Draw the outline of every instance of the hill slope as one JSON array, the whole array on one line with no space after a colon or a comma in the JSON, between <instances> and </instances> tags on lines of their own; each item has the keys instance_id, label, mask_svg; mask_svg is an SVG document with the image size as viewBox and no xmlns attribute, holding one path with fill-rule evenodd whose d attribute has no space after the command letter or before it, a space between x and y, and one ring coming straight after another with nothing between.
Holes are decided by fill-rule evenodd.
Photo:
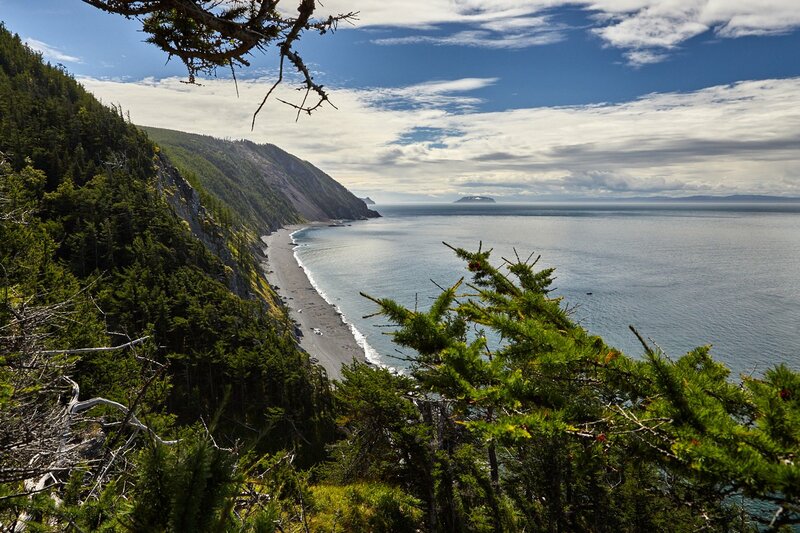
<instances>
[{"instance_id":1,"label":"hill slope","mask_svg":"<svg viewBox=\"0 0 800 533\"><path fill-rule=\"evenodd\" d=\"M160 146L169 159L188 178L222 201L233 212L243 217L252 228L259 231L273 230L285 224L317 220L342 219L361 219L379 216L376 212L368 209L365 203L328 175L310 163L302 160L271 144L258 144L248 141L228 141L206 136L158 128L142 127L148 136Z\"/></svg>"},{"instance_id":2,"label":"hill slope","mask_svg":"<svg viewBox=\"0 0 800 533\"><path fill-rule=\"evenodd\" d=\"M139 412L157 418L164 435L174 434L180 425L219 418L216 430L221 443L250 438L266 449L306 447L319 455L333 425L328 413L328 381L298 348L287 318L256 295L270 296L253 263L251 235L237 225L220 223L191 187L159 154L157 148L118 111L103 106L62 69L43 64L41 57L0 26L0 271L0 330L36 340L38 349L57 350L119 344L125 340L148 336L152 344L140 359L115 352L98 352L70 362L66 371L81 386L81 396L96 395L127 403L138 394L151 365L158 365L161 378L139 405ZM23 310L89 298L77 324L96 324L92 332L68 337L56 323L45 322L28 332L25 323L14 326ZM12 343L9 350L0 345L0 360L14 362L20 355Z\"/></svg>"}]
</instances>

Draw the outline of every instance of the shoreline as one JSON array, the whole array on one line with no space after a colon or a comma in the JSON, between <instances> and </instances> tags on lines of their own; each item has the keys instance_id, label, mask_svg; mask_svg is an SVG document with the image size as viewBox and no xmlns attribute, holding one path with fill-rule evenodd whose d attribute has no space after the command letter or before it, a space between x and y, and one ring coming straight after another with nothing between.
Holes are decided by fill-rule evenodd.
<instances>
[{"instance_id":1,"label":"shoreline","mask_svg":"<svg viewBox=\"0 0 800 533\"><path fill-rule=\"evenodd\" d=\"M325 300L314 286L305 269L298 261L294 253L295 245L292 235L301 230L324 223L315 223L286 226L260 238L262 244L266 245L266 259L262 258L262 269L268 281L277 292L287 309L289 317L300 330L299 345L312 357L312 362L324 367L330 379L341 380L341 366L356 361L367 362L365 347L359 344L351 325L346 322L337 308Z\"/></svg>"}]
</instances>

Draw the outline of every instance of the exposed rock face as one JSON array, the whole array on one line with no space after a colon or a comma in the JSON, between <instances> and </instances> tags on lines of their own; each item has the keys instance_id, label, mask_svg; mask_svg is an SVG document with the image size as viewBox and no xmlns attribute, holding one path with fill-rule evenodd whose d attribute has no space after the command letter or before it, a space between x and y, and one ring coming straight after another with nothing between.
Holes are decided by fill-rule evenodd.
<instances>
[{"instance_id":1,"label":"exposed rock face","mask_svg":"<svg viewBox=\"0 0 800 533\"><path fill-rule=\"evenodd\" d=\"M174 210L178 217L185 221L193 235L211 252L217 256L227 268L229 274L226 281L231 291L243 298L249 298L251 294L249 283L247 278L240 270L239 266L227 246L224 232L213 219L201 202L200 196L188 181L172 166L163 157L159 157L156 164L158 180L157 185L164 195L167 202Z\"/></svg>"},{"instance_id":2,"label":"exposed rock face","mask_svg":"<svg viewBox=\"0 0 800 533\"><path fill-rule=\"evenodd\" d=\"M379 216L376 212L368 209L365 203L328 175L310 163L300 159L271 144L259 145L246 141L235 144L244 155L249 155L268 172L264 173L263 178L266 182L281 189L287 196L296 210L308 220L342 219L355 219Z\"/></svg>"},{"instance_id":3,"label":"exposed rock face","mask_svg":"<svg viewBox=\"0 0 800 533\"><path fill-rule=\"evenodd\" d=\"M456 201L455 203L495 203L495 200L493 198L486 196L465 196Z\"/></svg>"},{"instance_id":4,"label":"exposed rock face","mask_svg":"<svg viewBox=\"0 0 800 533\"><path fill-rule=\"evenodd\" d=\"M171 162L182 171L193 173L204 188L222 200L239 215L251 221L258 230L272 230L289 223L338 219L362 219L381 216L368 208L365 203L328 175L310 163L302 160L271 144L258 144L248 141L227 141L211 137L155 128L142 128L162 149Z\"/></svg>"},{"instance_id":5,"label":"exposed rock face","mask_svg":"<svg viewBox=\"0 0 800 533\"><path fill-rule=\"evenodd\" d=\"M364 197L366 198L362 198L362 202L363 200L365 204L369 206L370 205L374 205L377 203L369 197Z\"/></svg>"}]
</instances>

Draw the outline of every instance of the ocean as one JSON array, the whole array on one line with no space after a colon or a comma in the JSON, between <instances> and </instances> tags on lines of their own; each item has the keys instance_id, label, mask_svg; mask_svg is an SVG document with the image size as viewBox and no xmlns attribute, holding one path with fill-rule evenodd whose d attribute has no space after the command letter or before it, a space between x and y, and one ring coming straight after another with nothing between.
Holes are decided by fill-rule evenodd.
<instances>
[{"instance_id":1,"label":"ocean","mask_svg":"<svg viewBox=\"0 0 800 533\"><path fill-rule=\"evenodd\" d=\"M800 203L647 203L445 204L377 205L382 218L331 227L312 227L295 233L295 255L319 292L342 312L373 363L404 369L411 354L393 344L387 319L373 316L377 306L358 293L391 298L410 307L427 308L441 289L469 275L464 265L442 242L469 249L492 248L494 259L541 255L540 267L555 267L554 295L563 296L563 305L576 308L573 317L585 328L631 356L641 356L642 348L627 326L632 325L674 358L697 346L712 344L712 354L738 374L759 373L781 361L800 371Z\"/></svg>"}]
</instances>

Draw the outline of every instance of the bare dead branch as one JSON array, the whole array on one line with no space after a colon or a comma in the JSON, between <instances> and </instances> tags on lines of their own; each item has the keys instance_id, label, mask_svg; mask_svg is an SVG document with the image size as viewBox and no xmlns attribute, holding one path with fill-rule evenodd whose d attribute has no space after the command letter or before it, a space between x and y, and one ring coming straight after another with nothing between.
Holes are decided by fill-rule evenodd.
<instances>
[{"instance_id":1,"label":"bare dead branch","mask_svg":"<svg viewBox=\"0 0 800 533\"><path fill-rule=\"evenodd\" d=\"M145 336L121 345L112 347L103 347L85 348L75 349L53 350L46 350L39 352L44 355L61 354L76 354L100 352L105 352L129 348L142 343L147 340L150 336Z\"/></svg>"},{"instance_id":2,"label":"bare dead branch","mask_svg":"<svg viewBox=\"0 0 800 533\"><path fill-rule=\"evenodd\" d=\"M75 415L88 410L98 405L103 405L115 408L126 415L128 425L148 432L155 440L161 444L168 445L176 444L178 440L164 440L159 436L150 428L141 422L129 408L118 402L101 397L97 397L82 401L78 401L80 390L79 385L69 377L64 376L64 379L71 385L73 392L73 397L67 407L67 412L71 415Z\"/></svg>"}]
</instances>

